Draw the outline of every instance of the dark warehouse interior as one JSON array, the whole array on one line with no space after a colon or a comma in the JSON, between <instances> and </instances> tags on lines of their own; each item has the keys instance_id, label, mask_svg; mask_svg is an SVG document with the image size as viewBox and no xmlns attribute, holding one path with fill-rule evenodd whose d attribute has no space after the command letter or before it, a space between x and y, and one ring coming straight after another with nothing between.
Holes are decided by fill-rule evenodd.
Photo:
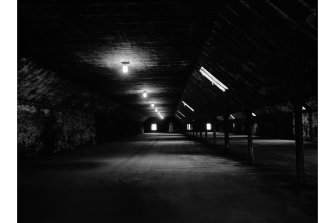
<instances>
[{"instance_id":1,"label":"dark warehouse interior","mask_svg":"<svg viewBox=\"0 0 335 223\"><path fill-rule=\"evenodd\" d=\"M135 222L152 223L279 222L318 223L318 18L317 14L318 2L314 0L261 0L257 1L227 0L216 1L148 0L117 0L25 1L19 0L17 10L17 203L18 222L27 223L106 222L129 223Z\"/></svg>"}]
</instances>

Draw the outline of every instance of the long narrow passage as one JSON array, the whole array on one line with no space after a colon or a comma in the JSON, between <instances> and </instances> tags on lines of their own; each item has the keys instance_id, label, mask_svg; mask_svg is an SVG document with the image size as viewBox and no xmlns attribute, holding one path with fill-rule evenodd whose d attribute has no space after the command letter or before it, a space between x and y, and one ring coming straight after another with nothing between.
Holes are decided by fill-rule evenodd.
<instances>
[{"instance_id":1,"label":"long narrow passage","mask_svg":"<svg viewBox=\"0 0 335 223\"><path fill-rule=\"evenodd\" d=\"M19 213L20 222L72 222L124 222L163 223L168 222L179 223L246 222L252 223L271 222L316 222L317 216L314 198L311 194L311 189L297 190L292 184L275 179L275 175L268 175L259 168L221 154L217 149L213 150L198 142L192 141L180 134L158 134L143 134L145 135L69 153L60 154L46 158L26 161L20 165L18 173Z\"/></svg>"}]
</instances>

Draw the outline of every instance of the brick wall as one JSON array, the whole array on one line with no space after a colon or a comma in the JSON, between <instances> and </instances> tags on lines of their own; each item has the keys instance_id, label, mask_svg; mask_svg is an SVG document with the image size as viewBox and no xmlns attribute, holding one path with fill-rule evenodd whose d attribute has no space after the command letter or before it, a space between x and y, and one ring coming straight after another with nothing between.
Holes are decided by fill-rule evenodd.
<instances>
[{"instance_id":1,"label":"brick wall","mask_svg":"<svg viewBox=\"0 0 335 223\"><path fill-rule=\"evenodd\" d=\"M35 105L19 104L18 107L18 147L20 156L30 156L42 153L55 153L60 151L77 149L87 145L95 144L96 140L95 120L94 115L88 113L76 111L59 111L51 109L41 108Z\"/></svg>"},{"instance_id":2,"label":"brick wall","mask_svg":"<svg viewBox=\"0 0 335 223\"><path fill-rule=\"evenodd\" d=\"M95 144L97 140L103 142L139 133L141 127L138 121L143 115L105 97L100 93L74 82L59 74L44 68L25 58L19 60L18 69L18 109L17 113L18 117L18 147L19 155L26 156L31 156L35 154L52 153L62 151L78 149L87 145ZM133 116L134 120L128 118Z\"/></svg>"}]
</instances>

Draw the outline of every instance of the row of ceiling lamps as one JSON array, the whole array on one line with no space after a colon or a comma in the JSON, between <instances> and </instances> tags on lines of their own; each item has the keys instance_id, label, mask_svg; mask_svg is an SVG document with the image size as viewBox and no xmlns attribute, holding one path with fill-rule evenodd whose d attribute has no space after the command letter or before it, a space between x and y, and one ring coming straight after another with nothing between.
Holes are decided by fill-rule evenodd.
<instances>
[{"instance_id":1,"label":"row of ceiling lamps","mask_svg":"<svg viewBox=\"0 0 335 223\"><path fill-rule=\"evenodd\" d=\"M122 62L122 72L124 73L128 73L129 67L128 69L129 65L129 62ZM161 119L165 119L164 118L160 112L159 112L158 108L155 108L155 103L154 105L152 102L151 107L155 109L154 111L158 114ZM147 98L148 97L148 93L147 91L143 91L142 96L143 98Z\"/></svg>"},{"instance_id":2,"label":"row of ceiling lamps","mask_svg":"<svg viewBox=\"0 0 335 223\"><path fill-rule=\"evenodd\" d=\"M212 75L212 74L203 67L201 67L199 71L203 76L209 80L212 84L213 85L217 86L220 90L224 92L229 89L229 88ZM194 111L195 110L184 101L182 101L183 105L190 109L193 113ZM185 115L179 111L177 109L177 111L181 116L185 118ZM230 118L234 120L236 118L232 115L230 115ZM176 116L177 117L180 119L182 119L177 113ZM251 115L255 117L256 115L255 113L251 113L253 114Z\"/></svg>"},{"instance_id":3,"label":"row of ceiling lamps","mask_svg":"<svg viewBox=\"0 0 335 223\"><path fill-rule=\"evenodd\" d=\"M203 76L209 80L212 84L213 85L217 86L218 88L224 92L229 89L229 88L212 75L212 74L203 67L201 67L199 71ZM194 112L194 109L186 103L187 102L182 101L183 105L187 107L193 112ZM232 115L230 115L230 118L233 120L236 118ZM181 112L177 110L178 113L185 117ZM255 117L256 117L256 114L252 112L252 116ZM181 117L176 114L176 118L177 116L179 119L183 119ZM303 105L302 110L305 111L306 111L306 109Z\"/></svg>"},{"instance_id":4,"label":"row of ceiling lamps","mask_svg":"<svg viewBox=\"0 0 335 223\"><path fill-rule=\"evenodd\" d=\"M183 105L185 106L193 112L195 111L193 108L184 101L182 101ZM178 110L177 111L182 117L186 118L186 116ZM180 119L182 119L177 113L175 116Z\"/></svg>"},{"instance_id":5,"label":"row of ceiling lamps","mask_svg":"<svg viewBox=\"0 0 335 223\"><path fill-rule=\"evenodd\" d=\"M151 107L155 109L153 110L159 115L161 119L165 119L164 118L159 111L158 108L155 108L155 104L153 103L152 102Z\"/></svg>"}]
</instances>

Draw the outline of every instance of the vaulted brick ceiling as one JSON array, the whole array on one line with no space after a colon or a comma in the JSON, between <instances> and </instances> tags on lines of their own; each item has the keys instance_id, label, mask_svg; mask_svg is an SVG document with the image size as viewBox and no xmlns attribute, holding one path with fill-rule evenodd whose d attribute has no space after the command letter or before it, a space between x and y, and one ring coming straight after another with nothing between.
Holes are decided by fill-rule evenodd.
<instances>
[{"instance_id":1,"label":"vaulted brick ceiling","mask_svg":"<svg viewBox=\"0 0 335 223\"><path fill-rule=\"evenodd\" d=\"M316 1L304 1L300 0L286 1L266 0L262 1L229 1L222 5L214 22L211 33L207 39L178 106L176 114L180 111L189 119L213 117L225 113L243 112L247 109L253 110L264 106L291 101L299 101L303 103L311 97L317 95L317 30ZM223 92L199 73L200 67L204 67L228 87L229 91ZM193 114L181 101L186 102L196 110Z\"/></svg>"},{"instance_id":2,"label":"vaulted brick ceiling","mask_svg":"<svg viewBox=\"0 0 335 223\"><path fill-rule=\"evenodd\" d=\"M206 0L201 2L165 1L67 1L47 1L35 4L21 1L19 5L19 55L61 75L65 78L70 79L102 94L106 97L147 116L156 116L149 104L155 102L164 116L172 115L206 38L216 14L215 5L207 4ZM127 74L122 74L122 62L129 62L129 70ZM149 93L149 98L143 99L140 93L145 90Z\"/></svg>"},{"instance_id":3,"label":"vaulted brick ceiling","mask_svg":"<svg viewBox=\"0 0 335 223\"><path fill-rule=\"evenodd\" d=\"M149 1L59 1L55 0L36 3L19 1L19 58L23 57L89 89L102 95L106 98L146 117L156 116L149 105L153 102L158 105L164 116L172 115L178 109L190 115L192 114L182 105L181 100L186 100L195 107L199 116L208 115L219 115L224 111L235 112L243 110L245 106L256 107L283 102L288 100L316 95L317 69L317 38L316 1L304 0L280 1L271 0L251 1ZM223 93L201 76L199 70L201 65L229 87L229 91ZM125 75L121 71L123 62L129 62L129 73ZM149 96L146 100L140 96L143 90L148 91Z\"/></svg>"}]
</instances>

